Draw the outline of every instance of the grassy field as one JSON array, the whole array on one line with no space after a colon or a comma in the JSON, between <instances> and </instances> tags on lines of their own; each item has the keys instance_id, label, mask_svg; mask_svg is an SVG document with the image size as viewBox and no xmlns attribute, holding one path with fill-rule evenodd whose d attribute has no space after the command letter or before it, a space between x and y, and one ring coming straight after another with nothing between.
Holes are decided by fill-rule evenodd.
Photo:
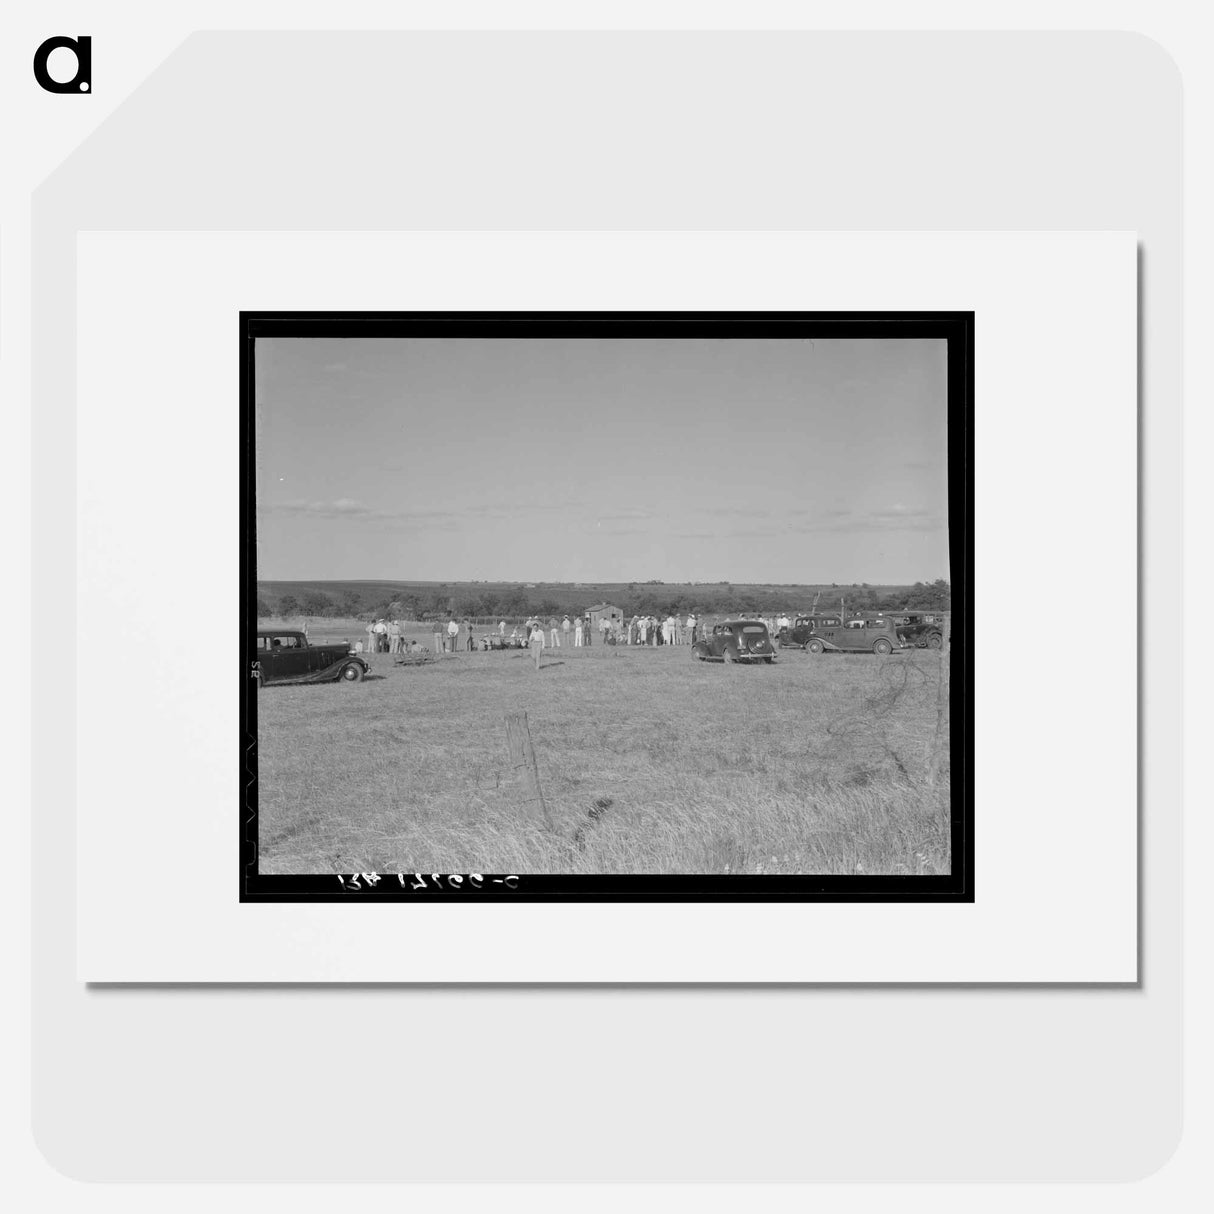
<instances>
[{"instance_id":1,"label":"grassy field","mask_svg":"<svg viewBox=\"0 0 1214 1214\"><path fill-rule=\"evenodd\" d=\"M260 863L262 873L348 872L823 873L938 874L950 871L948 771L930 788L925 773L936 720L938 658L920 650L883 657L782 651L774 666L726 666L693 661L689 648L595 647L547 652L540 672L524 651L458 654L422 667L397 667L389 655L371 655L372 672L361 684L270 687L259 693ZM525 709L555 830L539 825L509 767L503 716ZM360 635L337 620L312 627L313 641Z\"/></svg>"}]
</instances>

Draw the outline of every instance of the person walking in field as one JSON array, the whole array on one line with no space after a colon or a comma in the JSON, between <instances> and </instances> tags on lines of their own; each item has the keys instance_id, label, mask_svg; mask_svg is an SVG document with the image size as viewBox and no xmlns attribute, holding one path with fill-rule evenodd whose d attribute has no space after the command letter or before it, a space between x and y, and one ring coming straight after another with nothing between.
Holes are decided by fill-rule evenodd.
<instances>
[{"instance_id":1,"label":"person walking in field","mask_svg":"<svg viewBox=\"0 0 1214 1214\"><path fill-rule=\"evenodd\" d=\"M551 618L549 622L550 628L550 639L551 647L555 649L561 646L560 631L557 622L555 618Z\"/></svg>"},{"instance_id":2,"label":"person walking in field","mask_svg":"<svg viewBox=\"0 0 1214 1214\"><path fill-rule=\"evenodd\" d=\"M582 617L578 617L574 629L574 647L582 647L584 642L584 634Z\"/></svg>"},{"instance_id":3,"label":"person walking in field","mask_svg":"<svg viewBox=\"0 0 1214 1214\"><path fill-rule=\"evenodd\" d=\"M545 638L544 631L538 621L533 621L529 638L530 646L536 670L540 669L542 656L545 645Z\"/></svg>"},{"instance_id":4,"label":"person walking in field","mask_svg":"<svg viewBox=\"0 0 1214 1214\"><path fill-rule=\"evenodd\" d=\"M590 617L586 616L584 622L584 644L589 648L592 643L592 625Z\"/></svg>"},{"instance_id":5,"label":"person walking in field","mask_svg":"<svg viewBox=\"0 0 1214 1214\"><path fill-rule=\"evenodd\" d=\"M504 620L499 622L498 630L499 632L499 637L504 637L506 629L506 624Z\"/></svg>"},{"instance_id":6,"label":"person walking in field","mask_svg":"<svg viewBox=\"0 0 1214 1214\"><path fill-rule=\"evenodd\" d=\"M565 615L562 622L561 627L564 634L564 641L566 646L568 646L572 626L568 615Z\"/></svg>"},{"instance_id":7,"label":"person walking in field","mask_svg":"<svg viewBox=\"0 0 1214 1214\"><path fill-rule=\"evenodd\" d=\"M474 648L473 628L471 620L465 618L464 627L467 633L466 646L467 651L472 652Z\"/></svg>"},{"instance_id":8,"label":"person walking in field","mask_svg":"<svg viewBox=\"0 0 1214 1214\"><path fill-rule=\"evenodd\" d=\"M453 654L456 652L457 641L459 632L459 623L452 617L449 621L447 627L447 631L449 652Z\"/></svg>"}]
</instances>

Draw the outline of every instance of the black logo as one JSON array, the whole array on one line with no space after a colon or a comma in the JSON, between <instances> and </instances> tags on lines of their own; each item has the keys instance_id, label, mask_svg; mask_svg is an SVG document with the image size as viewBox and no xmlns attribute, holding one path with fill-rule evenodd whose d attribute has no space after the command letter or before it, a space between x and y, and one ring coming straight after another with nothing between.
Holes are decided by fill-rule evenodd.
<instances>
[{"instance_id":1,"label":"black logo","mask_svg":"<svg viewBox=\"0 0 1214 1214\"><path fill-rule=\"evenodd\" d=\"M80 36L75 39L63 36L48 38L36 50L33 60L33 71L38 84L45 90L52 93L88 93L91 89L91 36ZM47 72L47 63L51 53L60 47L72 51L77 60L77 70L73 79L63 82L55 81Z\"/></svg>"}]
</instances>

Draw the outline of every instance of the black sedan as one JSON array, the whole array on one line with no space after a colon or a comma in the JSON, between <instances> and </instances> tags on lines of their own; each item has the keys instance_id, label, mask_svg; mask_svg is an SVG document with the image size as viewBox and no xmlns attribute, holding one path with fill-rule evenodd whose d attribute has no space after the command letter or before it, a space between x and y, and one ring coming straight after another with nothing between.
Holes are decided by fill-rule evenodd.
<instances>
[{"instance_id":1,"label":"black sedan","mask_svg":"<svg viewBox=\"0 0 1214 1214\"><path fill-rule=\"evenodd\" d=\"M330 682L359 682L369 668L368 663L351 648L348 642L324 645L311 645L303 631L281 630L261 630L257 632L253 675L259 686L290 683L295 684Z\"/></svg>"},{"instance_id":2,"label":"black sedan","mask_svg":"<svg viewBox=\"0 0 1214 1214\"><path fill-rule=\"evenodd\" d=\"M796 616L791 627L781 628L778 635L778 640L781 647L806 648L815 629L822 627L838 627L842 621L835 615L810 615Z\"/></svg>"},{"instance_id":3,"label":"black sedan","mask_svg":"<svg viewBox=\"0 0 1214 1214\"><path fill-rule=\"evenodd\" d=\"M726 663L745 662L763 662L770 665L774 662L775 650L765 624L757 620L725 621L714 625L710 634L695 644L692 649L693 656L702 661L722 661Z\"/></svg>"}]
</instances>

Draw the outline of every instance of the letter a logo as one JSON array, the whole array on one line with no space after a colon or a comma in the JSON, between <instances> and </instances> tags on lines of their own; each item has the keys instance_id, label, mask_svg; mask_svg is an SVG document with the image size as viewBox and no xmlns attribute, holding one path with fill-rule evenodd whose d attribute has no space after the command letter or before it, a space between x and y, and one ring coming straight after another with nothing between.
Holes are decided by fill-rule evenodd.
<instances>
[{"instance_id":1,"label":"letter a logo","mask_svg":"<svg viewBox=\"0 0 1214 1214\"><path fill-rule=\"evenodd\" d=\"M80 36L75 39L63 36L48 38L36 50L33 60L33 71L38 84L47 92L65 94L80 94L91 92L91 36ZM54 80L46 69L51 52L61 48L73 51L77 64L76 74L71 80L63 82Z\"/></svg>"}]
</instances>

